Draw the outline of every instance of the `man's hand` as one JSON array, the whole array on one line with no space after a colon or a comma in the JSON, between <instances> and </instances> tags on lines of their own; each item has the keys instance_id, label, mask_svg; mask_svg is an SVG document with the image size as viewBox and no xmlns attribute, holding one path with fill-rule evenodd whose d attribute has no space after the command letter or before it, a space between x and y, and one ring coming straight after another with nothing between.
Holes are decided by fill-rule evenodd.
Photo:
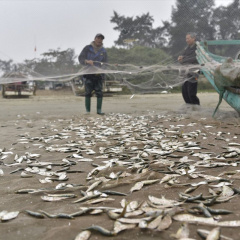
<instances>
[{"instance_id":1,"label":"man's hand","mask_svg":"<svg viewBox=\"0 0 240 240\"><path fill-rule=\"evenodd\" d=\"M93 66L93 61L91 60L85 60L85 63Z\"/></svg>"},{"instance_id":2,"label":"man's hand","mask_svg":"<svg viewBox=\"0 0 240 240\"><path fill-rule=\"evenodd\" d=\"M183 56L179 56L178 59L179 63L180 62L183 60Z\"/></svg>"}]
</instances>

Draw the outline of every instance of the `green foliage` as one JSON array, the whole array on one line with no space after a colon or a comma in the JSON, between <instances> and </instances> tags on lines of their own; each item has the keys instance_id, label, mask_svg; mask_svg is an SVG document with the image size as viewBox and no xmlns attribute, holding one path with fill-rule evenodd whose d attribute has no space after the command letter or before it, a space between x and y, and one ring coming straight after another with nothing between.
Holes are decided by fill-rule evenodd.
<instances>
[{"instance_id":1,"label":"green foliage","mask_svg":"<svg viewBox=\"0 0 240 240\"><path fill-rule=\"evenodd\" d=\"M60 75L65 74L72 73L76 72L78 68L75 61L76 56L75 53L74 49L69 48L66 50L61 51L58 47L56 50L50 49L49 51L42 54L43 57L41 58L31 60L27 60L26 59L25 64L22 65L26 72L27 71L31 70L32 74L37 73L40 75L48 76L55 75Z\"/></svg>"},{"instance_id":2,"label":"green foliage","mask_svg":"<svg viewBox=\"0 0 240 240\"><path fill-rule=\"evenodd\" d=\"M162 64L166 62L171 60L171 57L165 52L161 49L157 48L152 48L140 46L135 46L132 48L128 49L112 47L113 48L107 48L108 56L109 60L108 58L109 63L118 64L132 64L138 66L142 66L142 65L146 66L162 63Z\"/></svg>"},{"instance_id":3,"label":"green foliage","mask_svg":"<svg viewBox=\"0 0 240 240\"><path fill-rule=\"evenodd\" d=\"M13 70L14 68L13 60L11 60L5 61L0 59L0 71L5 72L3 73L8 72L9 72Z\"/></svg>"},{"instance_id":4,"label":"green foliage","mask_svg":"<svg viewBox=\"0 0 240 240\"><path fill-rule=\"evenodd\" d=\"M216 38L219 39L226 39L224 40L231 39L239 39L240 18L239 14L240 10L240 7L239 0L234 0L232 3L225 7L221 6L215 9L213 15L213 20L214 24L219 27L216 30Z\"/></svg>"},{"instance_id":5,"label":"green foliage","mask_svg":"<svg viewBox=\"0 0 240 240\"><path fill-rule=\"evenodd\" d=\"M176 4L172 10L171 21L164 21L162 26L160 26L154 29L153 26L154 18L148 14L150 13L142 14L141 16L131 17L121 15L114 11L114 15L111 17L110 21L116 25L113 29L119 32L119 37L115 42L116 45L131 48L136 45L157 48L161 48L166 47L172 53L175 59L186 46L185 38L186 32L196 32L198 36L198 40L227 39L239 39L240 35L239 33L240 23L240 7L239 0L233 0L232 3L225 7L221 6L216 9L214 0L176 0ZM136 41L126 43L125 40L132 40L130 39L139 41Z\"/></svg>"},{"instance_id":6,"label":"green foliage","mask_svg":"<svg viewBox=\"0 0 240 240\"><path fill-rule=\"evenodd\" d=\"M212 23L212 16L214 4L214 0L184 0L186 1L176 0L176 7L173 8L172 15L172 22L170 23L169 32L171 37L170 40L170 44L171 52L175 54L180 52L186 45L185 40L185 36L187 32L196 32L198 36L198 39L214 39L214 33L215 29Z\"/></svg>"},{"instance_id":7,"label":"green foliage","mask_svg":"<svg viewBox=\"0 0 240 240\"><path fill-rule=\"evenodd\" d=\"M119 15L115 10L114 14L110 21L116 25L113 29L117 31L119 31L119 37L115 42L116 45L121 46L126 46L127 43L129 47L130 46L134 45L134 41L136 41L138 45L149 47L153 47L153 48L162 46L166 43L166 39L161 36L163 35L165 28L164 28L159 27L153 30L153 24L154 20L152 16L151 17L149 13L143 14L140 16L136 16L135 18L131 17L127 17ZM130 39L133 40L132 44L131 42L126 43L125 41Z\"/></svg>"}]
</instances>

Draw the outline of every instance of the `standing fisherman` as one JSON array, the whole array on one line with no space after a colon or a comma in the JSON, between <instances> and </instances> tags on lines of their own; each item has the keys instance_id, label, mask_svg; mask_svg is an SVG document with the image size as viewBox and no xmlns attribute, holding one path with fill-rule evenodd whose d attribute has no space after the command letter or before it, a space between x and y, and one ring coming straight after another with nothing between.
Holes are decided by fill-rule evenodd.
<instances>
[{"instance_id":1,"label":"standing fisherman","mask_svg":"<svg viewBox=\"0 0 240 240\"><path fill-rule=\"evenodd\" d=\"M187 104L200 105L200 102L198 97L197 96L197 91L198 81L197 83L198 78L198 74L193 72L189 72L187 75L187 78L182 87L182 95L184 99L184 100ZM196 34L194 33L187 33L186 36L186 40L187 46L183 52L181 56L178 57L178 61L182 64L198 64L198 62L196 58Z\"/></svg>"},{"instance_id":2,"label":"standing fisherman","mask_svg":"<svg viewBox=\"0 0 240 240\"><path fill-rule=\"evenodd\" d=\"M104 36L100 33L95 36L95 37L94 41L89 45L85 46L78 58L79 61L82 65L91 67L95 66L96 67L101 67L103 63L107 62L107 53L104 47L103 46L103 42ZM97 97L97 114L103 115L105 114L101 111L102 107L102 102L103 98L102 87L104 78L104 74L87 74L83 76L85 80L85 100L86 114L90 113L91 105L91 96L94 89Z\"/></svg>"}]
</instances>

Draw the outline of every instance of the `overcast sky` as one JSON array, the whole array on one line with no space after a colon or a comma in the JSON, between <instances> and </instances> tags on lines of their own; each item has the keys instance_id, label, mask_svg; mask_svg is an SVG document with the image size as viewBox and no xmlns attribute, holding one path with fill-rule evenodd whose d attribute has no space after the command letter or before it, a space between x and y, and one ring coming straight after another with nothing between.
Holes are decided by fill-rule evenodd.
<instances>
[{"instance_id":1,"label":"overcast sky","mask_svg":"<svg viewBox=\"0 0 240 240\"><path fill-rule=\"evenodd\" d=\"M120 33L112 29L117 25L109 22L114 10L121 15L130 16L139 16L148 12L154 19L154 27L162 25L162 21L171 19L172 8L175 4L175 0L86 0L0 0L0 59L5 60L13 59L16 62L21 62L26 59L32 59L49 50L60 48L64 50L71 48L75 49L76 54L79 54L83 47L88 44L93 40L96 33L100 33L105 34L104 47L112 47L119 34ZM233 0L215 0L216 4L225 5ZM34 50L36 45L36 53Z\"/></svg>"}]
</instances>

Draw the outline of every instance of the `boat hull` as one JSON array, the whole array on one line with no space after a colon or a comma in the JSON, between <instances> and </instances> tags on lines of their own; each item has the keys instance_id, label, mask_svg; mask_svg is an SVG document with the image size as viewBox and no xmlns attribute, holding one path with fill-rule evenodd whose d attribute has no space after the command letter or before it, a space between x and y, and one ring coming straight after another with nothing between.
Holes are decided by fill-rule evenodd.
<instances>
[{"instance_id":1,"label":"boat hull","mask_svg":"<svg viewBox=\"0 0 240 240\"><path fill-rule=\"evenodd\" d=\"M222 63L226 61L226 58L208 53L204 47L202 46L203 44L198 43L197 46L197 50L196 55L197 53L197 59L199 63L200 64L205 66L207 64L211 64L218 63ZM240 93L239 95L240 90L238 89L237 88L235 92L229 91L232 89L226 87L223 94L222 98L234 109L240 114ZM207 79L219 94L221 98L221 94L223 92L217 87L214 81L214 74L212 69L207 70L209 69L207 67L203 67L201 71Z\"/></svg>"}]
</instances>

